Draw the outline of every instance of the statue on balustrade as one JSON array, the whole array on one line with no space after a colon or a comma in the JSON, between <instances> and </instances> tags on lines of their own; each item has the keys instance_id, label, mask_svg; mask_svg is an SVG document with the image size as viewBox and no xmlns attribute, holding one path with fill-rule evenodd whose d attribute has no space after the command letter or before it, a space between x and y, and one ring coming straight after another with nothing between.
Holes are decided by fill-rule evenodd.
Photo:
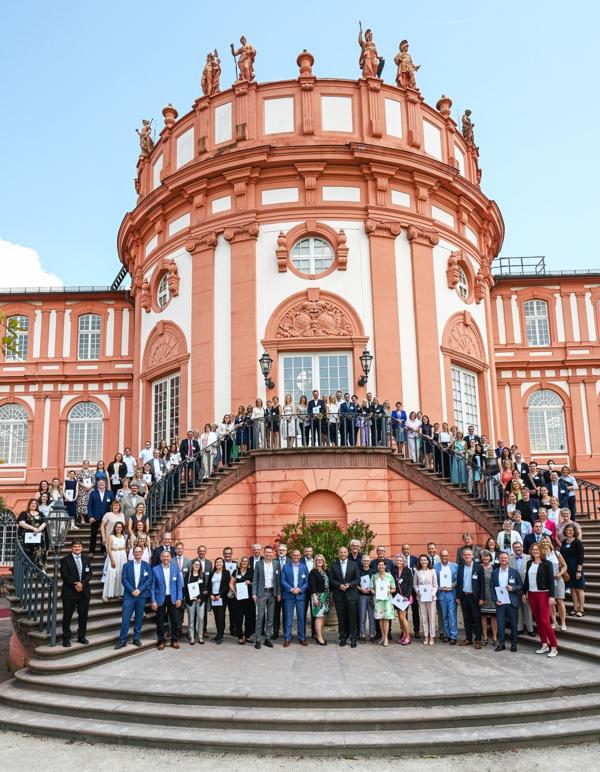
<instances>
[{"instance_id":1,"label":"statue on balustrade","mask_svg":"<svg viewBox=\"0 0 600 772\"><path fill-rule=\"evenodd\" d=\"M409 45L407 40L402 40L399 46L399 51L394 58L394 61L397 66L396 82L399 88L408 88L417 89L415 77L415 72L420 69L420 65L415 65L408 51Z\"/></svg>"},{"instance_id":2,"label":"statue on balustrade","mask_svg":"<svg viewBox=\"0 0 600 772\"><path fill-rule=\"evenodd\" d=\"M374 77L380 77L385 63L384 59L379 57L372 33L371 29L367 29L363 37L362 25L359 21L359 31L358 42L361 49L361 53L359 59L359 66L361 69L363 78Z\"/></svg>"},{"instance_id":3,"label":"statue on balustrade","mask_svg":"<svg viewBox=\"0 0 600 772\"><path fill-rule=\"evenodd\" d=\"M462 120L462 134L467 146L471 147L475 145L474 136L474 125L470 118L471 114L471 109L466 109L463 115Z\"/></svg>"},{"instance_id":4,"label":"statue on balustrade","mask_svg":"<svg viewBox=\"0 0 600 772\"><path fill-rule=\"evenodd\" d=\"M256 50L252 45L248 44L244 35L240 39L240 47L236 50L231 43L231 51L234 58L239 57L237 60L237 66L239 69L239 75L237 79L238 81L246 80L251 81L255 79L254 66L254 62L256 55Z\"/></svg>"},{"instance_id":5,"label":"statue on balustrade","mask_svg":"<svg viewBox=\"0 0 600 772\"><path fill-rule=\"evenodd\" d=\"M142 120L143 125L141 129L135 129L139 136L141 156L147 157L151 154L154 144L151 134L151 128L152 122L145 119Z\"/></svg>"},{"instance_id":6,"label":"statue on balustrade","mask_svg":"<svg viewBox=\"0 0 600 772\"><path fill-rule=\"evenodd\" d=\"M221 62L216 49L211 53L207 53L206 62L202 75L201 82L202 91L205 96L211 96L220 92Z\"/></svg>"}]
</instances>

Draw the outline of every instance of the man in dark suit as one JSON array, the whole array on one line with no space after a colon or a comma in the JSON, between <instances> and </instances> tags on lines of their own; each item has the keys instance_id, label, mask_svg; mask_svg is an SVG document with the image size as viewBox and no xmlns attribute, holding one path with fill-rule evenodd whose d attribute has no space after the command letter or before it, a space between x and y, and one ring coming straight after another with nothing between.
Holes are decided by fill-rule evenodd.
<instances>
[{"instance_id":1,"label":"man in dark suit","mask_svg":"<svg viewBox=\"0 0 600 772\"><path fill-rule=\"evenodd\" d=\"M205 582L208 583L213 567L213 562L206 557L207 549L205 545L200 545L197 549L197 556L201 563L201 568L205 578ZM204 615L204 622L203 637L207 638L207 622L208 612L211 608L210 603L210 594L206 600L206 607Z\"/></svg>"},{"instance_id":2,"label":"man in dark suit","mask_svg":"<svg viewBox=\"0 0 600 772\"><path fill-rule=\"evenodd\" d=\"M549 487L551 483L551 479L552 473L555 467L555 463L553 459L548 459L547 464L547 469L543 472L545 487ZM550 491L549 489L550 495L554 495ZM558 478L558 472L557 474L557 480Z\"/></svg>"},{"instance_id":3,"label":"man in dark suit","mask_svg":"<svg viewBox=\"0 0 600 772\"><path fill-rule=\"evenodd\" d=\"M526 535L523 540L523 551L528 555L530 551L532 544L540 542L544 535L544 528L543 524L539 519L533 523L533 527L532 533Z\"/></svg>"},{"instance_id":4,"label":"man in dark suit","mask_svg":"<svg viewBox=\"0 0 600 772\"><path fill-rule=\"evenodd\" d=\"M189 478L191 478L193 473L194 465L200 466L198 461L201 448L199 442L194 437L194 433L191 431L187 431L187 438L181 441L179 448L179 453L182 461L186 466ZM196 478L201 473L198 468L196 471Z\"/></svg>"},{"instance_id":5,"label":"man in dark suit","mask_svg":"<svg viewBox=\"0 0 600 772\"><path fill-rule=\"evenodd\" d=\"M71 622L74 611L77 610L78 618L78 631L77 642L85 645L89 643L86 637L87 622L90 599L90 581L92 573L88 558L82 554L82 542L74 539L71 549L71 553L62 558L60 566L60 573L62 581L61 597L63 606L62 633L62 647L71 647Z\"/></svg>"},{"instance_id":6,"label":"man in dark suit","mask_svg":"<svg viewBox=\"0 0 600 772\"><path fill-rule=\"evenodd\" d=\"M420 639L420 612L417 594L415 590L413 593L412 613L413 629L415 639ZM418 558L410 555L411 548L410 544L406 543L401 546L401 551L405 561L405 565L411 569L413 573L413 577L418 564Z\"/></svg>"},{"instance_id":7,"label":"man in dark suit","mask_svg":"<svg viewBox=\"0 0 600 772\"><path fill-rule=\"evenodd\" d=\"M462 555L463 561L459 566L457 576L456 598L462 609L466 638L461 642L462 646L472 645L475 637L474 649L481 649L482 629L480 609L484 602L485 590L484 572L480 564L474 562L472 548L464 548Z\"/></svg>"},{"instance_id":8,"label":"man in dark suit","mask_svg":"<svg viewBox=\"0 0 600 772\"><path fill-rule=\"evenodd\" d=\"M143 551L141 546L135 546L133 552L133 560L128 561L122 568L122 582L124 589L122 611L122 620L119 639L114 648L120 649L126 646L129 628L132 614L135 614L133 642L134 646L141 646L141 635L145 605L150 596L150 592L153 580L153 575L151 567L147 562L142 560Z\"/></svg>"},{"instance_id":9,"label":"man in dark suit","mask_svg":"<svg viewBox=\"0 0 600 772\"><path fill-rule=\"evenodd\" d=\"M275 599L281 592L281 586L280 579L281 575L280 564L272 558L272 546L266 545L264 549L264 559L256 562L253 577L252 592L253 600L257 608L256 633L255 649L261 649L261 631L264 627L265 635L265 646L273 648L272 640L273 634L273 614Z\"/></svg>"},{"instance_id":10,"label":"man in dark suit","mask_svg":"<svg viewBox=\"0 0 600 772\"><path fill-rule=\"evenodd\" d=\"M171 532L166 532L163 536L161 544L152 550L150 564L152 568L160 564L162 552L169 551L172 557L176 556L176 551L171 542Z\"/></svg>"},{"instance_id":11,"label":"man in dark suit","mask_svg":"<svg viewBox=\"0 0 600 772\"><path fill-rule=\"evenodd\" d=\"M273 631L272 640L276 640L278 638L284 612L283 608L284 602L280 593L277 593L275 597L273 616ZM281 573L285 564L291 562L291 560L287 555L287 545L280 543L277 548L277 554L274 560L274 562L279 570L279 577Z\"/></svg>"},{"instance_id":12,"label":"man in dark suit","mask_svg":"<svg viewBox=\"0 0 600 772\"><path fill-rule=\"evenodd\" d=\"M312 395L313 398L308 402L308 413L310 417L311 435L311 441L313 448L322 444L323 421L326 414L326 408L325 401L319 398L319 390L313 390Z\"/></svg>"},{"instance_id":13,"label":"man in dark suit","mask_svg":"<svg viewBox=\"0 0 600 772\"><path fill-rule=\"evenodd\" d=\"M529 474L529 465L524 461L521 452L516 452L514 459L514 466L513 468L517 469L522 479L526 477L524 476Z\"/></svg>"},{"instance_id":14,"label":"man in dark suit","mask_svg":"<svg viewBox=\"0 0 600 772\"><path fill-rule=\"evenodd\" d=\"M355 434L356 418L358 411L358 403L350 399L350 394L346 393L343 400L339 406L339 412L341 420L341 444L344 446L351 446L355 445L356 433Z\"/></svg>"},{"instance_id":15,"label":"man in dark suit","mask_svg":"<svg viewBox=\"0 0 600 772\"><path fill-rule=\"evenodd\" d=\"M262 554L262 545L257 543L252 545L252 554L249 560L250 569L254 572L258 563L263 559ZM251 597L250 600L250 611L249 630L248 628L249 635L247 639L248 642L252 642L252 638L255 633L256 621L256 605Z\"/></svg>"},{"instance_id":16,"label":"man in dark suit","mask_svg":"<svg viewBox=\"0 0 600 772\"><path fill-rule=\"evenodd\" d=\"M90 535L89 551L90 555L94 554L96 548L97 538L104 515L109 512L112 501L114 501L114 495L106 486L106 480L100 479L97 484L97 488L90 493L87 510L88 514L88 519L91 526ZM101 545L101 553L106 553L106 548L104 544Z\"/></svg>"},{"instance_id":17,"label":"man in dark suit","mask_svg":"<svg viewBox=\"0 0 600 772\"><path fill-rule=\"evenodd\" d=\"M521 513L523 521L533 524L538 519L539 503L536 498L532 499L528 488L524 488L522 491L522 499L517 502L516 509Z\"/></svg>"},{"instance_id":18,"label":"man in dark suit","mask_svg":"<svg viewBox=\"0 0 600 772\"><path fill-rule=\"evenodd\" d=\"M468 449L472 448L476 444L481 443L481 437L475 434L475 429L473 425L469 425L467 432L464 436L464 440L466 441Z\"/></svg>"},{"instance_id":19,"label":"man in dark suit","mask_svg":"<svg viewBox=\"0 0 600 772\"><path fill-rule=\"evenodd\" d=\"M330 582L338 620L340 646L345 646L348 638L350 638L352 648L356 648L358 633L358 586L360 582L360 569L354 561L348 559L348 551L347 547L341 547L338 553L339 557L333 564L331 569Z\"/></svg>"},{"instance_id":20,"label":"man in dark suit","mask_svg":"<svg viewBox=\"0 0 600 772\"><path fill-rule=\"evenodd\" d=\"M377 557L371 560L369 568L371 572L376 573L377 571L377 565L380 560L384 560L386 567L386 572L392 574L394 570L394 564L392 559L386 557L386 549L384 545L379 545L376 549L376 553Z\"/></svg>"},{"instance_id":21,"label":"man in dark suit","mask_svg":"<svg viewBox=\"0 0 600 772\"><path fill-rule=\"evenodd\" d=\"M498 440L498 445L495 449L495 457L500 458L502 454L502 452L504 448L504 443L502 440Z\"/></svg>"},{"instance_id":22,"label":"man in dark suit","mask_svg":"<svg viewBox=\"0 0 600 772\"><path fill-rule=\"evenodd\" d=\"M521 603L522 582L519 572L514 568L509 567L509 556L507 552L501 552L499 556L499 567L492 572L491 581L491 596L496 605L496 611L498 630L498 644L495 648L496 652L505 650L505 631L507 616L509 621L511 641L511 652L517 652L518 614ZM508 604L497 597L499 588L506 588L508 595Z\"/></svg>"}]
</instances>

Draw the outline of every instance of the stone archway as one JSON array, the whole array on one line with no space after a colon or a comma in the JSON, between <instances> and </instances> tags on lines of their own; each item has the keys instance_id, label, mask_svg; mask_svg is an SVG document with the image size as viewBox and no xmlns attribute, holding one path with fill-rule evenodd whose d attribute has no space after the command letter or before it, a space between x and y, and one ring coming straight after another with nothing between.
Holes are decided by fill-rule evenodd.
<instances>
[{"instance_id":1,"label":"stone archway","mask_svg":"<svg viewBox=\"0 0 600 772\"><path fill-rule=\"evenodd\" d=\"M346 528L348 524L347 508L342 498L337 494L332 491L320 489L313 491L305 496L299 507L299 514L306 516L307 521L312 522L326 520L335 520L342 528Z\"/></svg>"}]
</instances>

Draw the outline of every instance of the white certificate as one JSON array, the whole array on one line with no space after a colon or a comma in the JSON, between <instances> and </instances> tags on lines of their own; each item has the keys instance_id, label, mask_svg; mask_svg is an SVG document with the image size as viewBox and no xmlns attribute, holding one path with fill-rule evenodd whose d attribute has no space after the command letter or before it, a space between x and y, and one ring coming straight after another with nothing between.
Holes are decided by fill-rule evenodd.
<instances>
[{"instance_id":1,"label":"white certificate","mask_svg":"<svg viewBox=\"0 0 600 772\"><path fill-rule=\"evenodd\" d=\"M440 569L440 587L452 587L452 574L450 566L445 566Z\"/></svg>"},{"instance_id":2,"label":"white certificate","mask_svg":"<svg viewBox=\"0 0 600 772\"><path fill-rule=\"evenodd\" d=\"M223 606L223 602L222 598L219 597L219 598L211 600L211 604L213 607L218 606Z\"/></svg>"},{"instance_id":3,"label":"white certificate","mask_svg":"<svg viewBox=\"0 0 600 772\"><path fill-rule=\"evenodd\" d=\"M313 415L318 415L320 412L320 407L313 407L312 410Z\"/></svg>"},{"instance_id":4,"label":"white certificate","mask_svg":"<svg viewBox=\"0 0 600 772\"><path fill-rule=\"evenodd\" d=\"M200 594L200 589L199 582L190 582L187 587L188 587L188 593L191 600L195 600Z\"/></svg>"},{"instance_id":5,"label":"white certificate","mask_svg":"<svg viewBox=\"0 0 600 772\"><path fill-rule=\"evenodd\" d=\"M237 569L237 564L234 562L227 561L226 563L225 561L225 566L226 570L230 572L230 574Z\"/></svg>"},{"instance_id":6,"label":"white certificate","mask_svg":"<svg viewBox=\"0 0 600 772\"><path fill-rule=\"evenodd\" d=\"M361 590L362 589L369 589L371 585L371 578L368 574L364 574L360 579Z\"/></svg>"},{"instance_id":7,"label":"white certificate","mask_svg":"<svg viewBox=\"0 0 600 772\"><path fill-rule=\"evenodd\" d=\"M111 475L111 480L114 485L115 483L115 485L120 483L120 479L119 475L115 473L116 474Z\"/></svg>"},{"instance_id":8,"label":"white certificate","mask_svg":"<svg viewBox=\"0 0 600 772\"><path fill-rule=\"evenodd\" d=\"M236 583L236 592L237 600L244 600L249 598L248 585L244 582Z\"/></svg>"},{"instance_id":9,"label":"white certificate","mask_svg":"<svg viewBox=\"0 0 600 772\"><path fill-rule=\"evenodd\" d=\"M151 483L152 479L152 478L151 474L145 473L142 476L143 480L147 483Z\"/></svg>"},{"instance_id":10,"label":"white certificate","mask_svg":"<svg viewBox=\"0 0 600 772\"><path fill-rule=\"evenodd\" d=\"M396 594L392 599L393 605L401 611L406 610L409 605L409 600L405 598L399 594Z\"/></svg>"},{"instance_id":11,"label":"white certificate","mask_svg":"<svg viewBox=\"0 0 600 772\"><path fill-rule=\"evenodd\" d=\"M496 586L496 594L497 598L503 605L510 604L510 596L508 591L506 587Z\"/></svg>"},{"instance_id":12,"label":"white certificate","mask_svg":"<svg viewBox=\"0 0 600 772\"><path fill-rule=\"evenodd\" d=\"M418 589L419 589L419 600L422 602L429 602L433 600L433 590L432 585L420 585Z\"/></svg>"},{"instance_id":13,"label":"white certificate","mask_svg":"<svg viewBox=\"0 0 600 772\"><path fill-rule=\"evenodd\" d=\"M388 597L388 592L389 586L387 581L378 579L375 583L376 594L375 596L376 600L386 600Z\"/></svg>"},{"instance_id":14,"label":"white certificate","mask_svg":"<svg viewBox=\"0 0 600 772\"><path fill-rule=\"evenodd\" d=\"M40 533L27 532L25 535L25 543L30 544L40 544L42 539L42 534Z\"/></svg>"},{"instance_id":15,"label":"white certificate","mask_svg":"<svg viewBox=\"0 0 600 772\"><path fill-rule=\"evenodd\" d=\"M74 500L74 490L72 489L66 489L64 492L64 497L66 501L71 502Z\"/></svg>"}]
</instances>

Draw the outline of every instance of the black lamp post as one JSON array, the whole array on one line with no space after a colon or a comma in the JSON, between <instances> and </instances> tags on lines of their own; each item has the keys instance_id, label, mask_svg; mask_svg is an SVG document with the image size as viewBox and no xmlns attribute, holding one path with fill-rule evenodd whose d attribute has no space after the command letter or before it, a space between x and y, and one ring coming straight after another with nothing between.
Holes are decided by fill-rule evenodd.
<instances>
[{"instance_id":1,"label":"black lamp post","mask_svg":"<svg viewBox=\"0 0 600 772\"><path fill-rule=\"evenodd\" d=\"M373 357L367 349L365 349L359 358L361 363L362 369L364 374L360 377L358 381L358 385L362 387L366 385L368 381L368 376L371 368Z\"/></svg>"},{"instance_id":2,"label":"black lamp post","mask_svg":"<svg viewBox=\"0 0 600 772\"><path fill-rule=\"evenodd\" d=\"M53 579L52 610L50 640L50 646L56 646L57 624L57 605L59 565L61 560L60 553L65 543L70 524L70 518L64 505L61 498L54 505L47 518L47 527L49 542L51 548L53 552Z\"/></svg>"},{"instance_id":3,"label":"black lamp post","mask_svg":"<svg viewBox=\"0 0 600 772\"><path fill-rule=\"evenodd\" d=\"M262 374L264 378L265 384L267 388L272 389L276 386L274 383L269 377L273 361L273 360L267 352L264 352L258 361L261 369Z\"/></svg>"}]
</instances>

